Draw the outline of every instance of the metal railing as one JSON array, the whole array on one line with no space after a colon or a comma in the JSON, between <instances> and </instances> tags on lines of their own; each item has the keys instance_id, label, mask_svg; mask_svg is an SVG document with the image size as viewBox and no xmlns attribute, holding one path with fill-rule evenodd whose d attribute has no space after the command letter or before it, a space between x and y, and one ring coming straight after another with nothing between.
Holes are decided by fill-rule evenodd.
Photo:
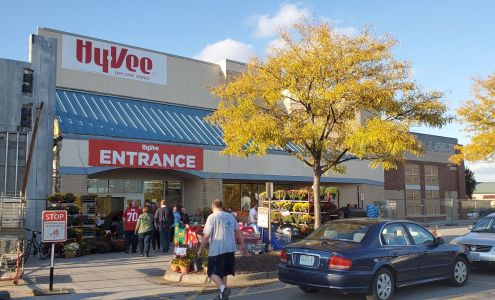
<instances>
[{"instance_id":1,"label":"metal railing","mask_svg":"<svg viewBox=\"0 0 495 300\"><path fill-rule=\"evenodd\" d=\"M18 196L8 195L1 193L0 196L0 237L12 237L19 238L20 236L24 236L25 221L26 205L26 198L23 196Z\"/></svg>"}]
</instances>

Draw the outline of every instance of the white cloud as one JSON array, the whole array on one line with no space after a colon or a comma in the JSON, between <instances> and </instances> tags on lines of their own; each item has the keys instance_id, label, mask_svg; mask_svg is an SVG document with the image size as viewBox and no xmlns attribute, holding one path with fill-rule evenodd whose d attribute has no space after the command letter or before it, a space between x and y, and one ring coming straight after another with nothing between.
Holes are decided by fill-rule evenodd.
<instances>
[{"instance_id":1,"label":"white cloud","mask_svg":"<svg viewBox=\"0 0 495 300\"><path fill-rule=\"evenodd\" d=\"M210 62L216 63L224 59L229 59L241 62L247 62L249 58L255 55L255 53L252 46L229 38L217 42L216 43L210 44L203 48L198 55L194 56L194 58Z\"/></svg>"},{"instance_id":2,"label":"white cloud","mask_svg":"<svg viewBox=\"0 0 495 300\"><path fill-rule=\"evenodd\" d=\"M495 182L495 163L483 163L479 162L481 163L466 163L467 167L472 170L474 174L477 181L480 182Z\"/></svg>"},{"instance_id":3,"label":"white cloud","mask_svg":"<svg viewBox=\"0 0 495 300\"><path fill-rule=\"evenodd\" d=\"M267 45L265 48L265 52L268 54L272 54L273 53L272 50L275 49L284 49L287 45L283 39L281 38L276 38L278 39L271 40Z\"/></svg>"},{"instance_id":4,"label":"white cloud","mask_svg":"<svg viewBox=\"0 0 495 300\"><path fill-rule=\"evenodd\" d=\"M335 25L331 27L338 33L342 35L352 36L356 36L359 32L356 28L351 26L347 27L336 27ZM331 22L330 24L332 24Z\"/></svg>"},{"instance_id":5,"label":"white cloud","mask_svg":"<svg viewBox=\"0 0 495 300\"><path fill-rule=\"evenodd\" d=\"M311 9L305 7L301 7L297 5L291 4L286 4L281 6L279 10L272 16L268 14L260 15L253 15L250 19L254 22L256 26L255 36L261 38L267 38L276 35L276 30L279 28L284 29L289 27L304 18L310 19L312 15Z\"/></svg>"}]
</instances>

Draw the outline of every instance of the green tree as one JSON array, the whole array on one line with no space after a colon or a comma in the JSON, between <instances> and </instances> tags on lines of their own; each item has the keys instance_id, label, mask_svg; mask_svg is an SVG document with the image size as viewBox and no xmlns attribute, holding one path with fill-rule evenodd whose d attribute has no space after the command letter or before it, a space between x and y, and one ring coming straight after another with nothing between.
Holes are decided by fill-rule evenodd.
<instances>
[{"instance_id":1,"label":"green tree","mask_svg":"<svg viewBox=\"0 0 495 300\"><path fill-rule=\"evenodd\" d=\"M475 180L474 174L469 168L465 168L465 176L466 190L466 194L471 200L472 196L477 184L476 178Z\"/></svg>"},{"instance_id":2,"label":"green tree","mask_svg":"<svg viewBox=\"0 0 495 300\"><path fill-rule=\"evenodd\" d=\"M329 24L306 22L295 25L290 31L281 31L280 37L284 46L270 49L266 59L252 58L247 66L247 70L234 78L212 89L212 93L221 99L218 108L208 119L222 128L226 147L222 153L235 156L266 155L269 149L282 149L300 160L313 171L313 192L316 229L321 223L319 189L321 176L328 172L343 173L346 169L345 162L358 159L369 160L371 167L393 168L403 161L405 152L422 155L422 145L408 130L410 126L421 125L440 127L450 120L445 116L446 107L442 101L443 94L437 91L425 92L410 78L411 68L409 64L395 60L392 54L392 49L396 42L389 37L375 37L367 29L355 36L344 35L331 29Z\"/></svg>"}]
</instances>

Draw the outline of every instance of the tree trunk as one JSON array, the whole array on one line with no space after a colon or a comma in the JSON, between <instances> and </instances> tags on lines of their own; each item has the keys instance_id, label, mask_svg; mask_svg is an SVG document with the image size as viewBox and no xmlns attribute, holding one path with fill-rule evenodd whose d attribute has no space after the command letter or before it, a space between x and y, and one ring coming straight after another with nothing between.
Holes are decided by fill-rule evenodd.
<instances>
[{"instance_id":1,"label":"tree trunk","mask_svg":"<svg viewBox=\"0 0 495 300\"><path fill-rule=\"evenodd\" d=\"M313 191L314 211L314 225L315 229L319 228L321 224L321 215L320 194L320 183L321 175L316 171L314 172Z\"/></svg>"}]
</instances>

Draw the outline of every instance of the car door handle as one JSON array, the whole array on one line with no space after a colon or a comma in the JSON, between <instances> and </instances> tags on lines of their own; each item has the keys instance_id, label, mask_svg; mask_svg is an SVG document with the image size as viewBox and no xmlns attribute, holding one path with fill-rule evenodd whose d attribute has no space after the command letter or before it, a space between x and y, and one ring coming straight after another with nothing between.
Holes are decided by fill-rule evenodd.
<instances>
[{"instance_id":1,"label":"car door handle","mask_svg":"<svg viewBox=\"0 0 495 300\"><path fill-rule=\"evenodd\" d=\"M426 250L425 249L424 254L428 254L430 251L431 250Z\"/></svg>"}]
</instances>

